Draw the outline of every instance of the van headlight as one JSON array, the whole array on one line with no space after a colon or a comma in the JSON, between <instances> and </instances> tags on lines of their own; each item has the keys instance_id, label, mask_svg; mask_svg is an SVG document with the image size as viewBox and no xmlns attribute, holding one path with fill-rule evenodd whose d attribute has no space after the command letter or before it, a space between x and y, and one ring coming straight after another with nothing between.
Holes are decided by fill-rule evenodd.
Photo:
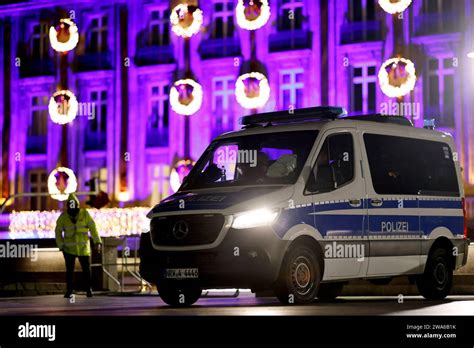
<instances>
[{"instance_id":1,"label":"van headlight","mask_svg":"<svg viewBox=\"0 0 474 348\"><path fill-rule=\"evenodd\" d=\"M232 227L236 229L241 229L252 228L262 226L266 226L272 224L276 219L278 215L279 211L277 210L272 210L263 208L265 209L258 209L238 214L235 215L233 220Z\"/></svg>"}]
</instances>

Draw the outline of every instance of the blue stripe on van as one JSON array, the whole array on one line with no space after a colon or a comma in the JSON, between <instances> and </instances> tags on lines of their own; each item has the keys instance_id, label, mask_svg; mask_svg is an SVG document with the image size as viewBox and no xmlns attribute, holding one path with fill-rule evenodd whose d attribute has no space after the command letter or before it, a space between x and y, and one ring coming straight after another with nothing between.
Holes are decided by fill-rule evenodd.
<instances>
[{"instance_id":1,"label":"blue stripe on van","mask_svg":"<svg viewBox=\"0 0 474 348\"><path fill-rule=\"evenodd\" d=\"M444 227L448 229L455 235L462 235L464 228L464 220L463 216L420 216L420 224L423 234L427 235L437 227Z\"/></svg>"},{"instance_id":2,"label":"blue stripe on van","mask_svg":"<svg viewBox=\"0 0 474 348\"><path fill-rule=\"evenodd\" d=\"M462 204L461 200L420 200L419 203L419 207L422 208L435 208L454 209L462 209Z\"/></svg>"},{"instance_id":3,"label":"blue stripe on van","mask_svg":"<svg viewBox=\"0 0 474 348\"><path fill-rule=\"evenodd\" d=\"M363 236L363 225L367 230L368 222L364 215L339 215L327 214L309 215L314 212L326 212L337 210L342 210L355 209L347 202L340 203L330 203L283 210L281 214L278 222L274 227L275 232L281 237L293 226L299 224L307 224L311 226L315 225L322 236ZM454 235L463 233L463 217L441 216L409 216L401 214L399 215L382 215L370 216L370 227L377 226L377 230L371 230L371 234L381 235L380 227L382 222L391 221L389 222L408 221L408 230L407 234L416 235L427 235L433 231L436 227L444 227L451 231ZM403 204L404 208L411 208L416 209L418 204L422 208L461 209L461 201L445 200L404 200ZM380 208L391 208L398 209L398 200L385 200ZM369 200L364 201L360 208L366 207ZM391 233L383 233L383 235L391 236ZM376 208L369 205L369 209L376 209ZM392 234L405 234L396 232Z\"/></svg>"}]
</instances>

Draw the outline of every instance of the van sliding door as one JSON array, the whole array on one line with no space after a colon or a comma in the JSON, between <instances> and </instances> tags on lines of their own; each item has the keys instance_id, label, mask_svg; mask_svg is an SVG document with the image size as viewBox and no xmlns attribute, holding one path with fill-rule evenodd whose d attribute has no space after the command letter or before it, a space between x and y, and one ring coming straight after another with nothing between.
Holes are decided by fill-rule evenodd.
<instances>
[{"instance_id":1,"label":"van sliding door","mask_svg":"<svg viewBox=\"0 0 474 348\"><path fill-rule=\"evenodd\" d=\"M395 136L365 133L363 137L369 171L366 177L370 255L367 276L386 275L418 274L420 269L421 241L418 191L416 183L416 153L417 149L414 143L415 139Z\"/></svg>"}]
</instances>

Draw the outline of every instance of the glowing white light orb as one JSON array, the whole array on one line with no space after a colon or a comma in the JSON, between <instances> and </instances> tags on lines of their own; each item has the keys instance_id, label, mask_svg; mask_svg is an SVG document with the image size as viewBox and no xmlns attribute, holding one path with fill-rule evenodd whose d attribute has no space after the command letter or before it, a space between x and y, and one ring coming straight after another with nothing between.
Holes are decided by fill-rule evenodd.
<instances>
[{"instance_id":1,"label":"glowing white light orb","mask_svg":"<svg viewBox=\"0 0 474 348\"><path fill-rule=\"evenodd\" d=\"M62 90L53 94L49 102L48 110L52 121L55 123L62 125L66 124L72 121L76 118L78 110L78 104L77 100L75 96L71 91L67 90ZM58 103L55 98L60 98L60 102Z\"/></svg>"},{"instance_id":2,"label":"glowing white light orb","mask_svg":"<svg viewBox=\"0 0 474 348\"><path fill-rule=\"evenodd\" d=\"M202 25L203 21L203 14L201 10L197 8L192 12L188 10L188 5L184 4L179 4L171 11L170 20L172 27L172 31L177 35L181 37L188 38L198 33Z\"/></svg>"},{"instance_id":3,"label":"glowing white light orb","mask_svg":"<svg viewBox=\"0 0 474 348\"><path fill-rule=\"evenodd\" d=\"M270 17L270 8L268 0L248 0L248 4L244 4L244 0L239 0L236 7L236 14L237 24L242 28L248 30L255 30L260 28L265 25L268 21Z\"/></svg>"},{"instance_id":4,"label":"glowing white light orb","mask_svg":"<svg viewBox=\"0 0 474 348\"><path fill-rule=\"evenodd\" d=\"M390 14L400 13L402 12L411 4L412 0L400 0L396 1L392 0L378 0L379 4L383 9L385 11Z\"/></svg>"},{"instance_id":5,"label":"glowing white light orb","mask_svg":"<svg viewBox=\"0 0 474 348\"><path fill-rule=\"evenodd\" d=\"M60 27L59 34L60 37L66 34L63 32L66 31L69 36L67 40L63 42L58 40L58 32L54 26L50 27L49 34L50 42L53 49L59 52L66 52L74 49L77 45L79 40L79 36L78 29L76 25L72 20L68 19L61 19L59 26Z\"/></svg>"},{"instance_id":6,"label":"glowing white light orb","mask_svg":"<svg viewBox=\"0 0 474 348\"><path fill-rule=\"evenodd\" d=\"M252 72L241 75L238 79L237 78L235 92L238 103L243 107L247 109L254 109L262 107L266 104L269 99L270 95L270 87L266 76L261 73L257 72ZM255 80L257 83L258 91L249 91L249 87L245 83L251 80Z\"/></svg>"},{"instance_id":7,"label":"glowing white light orb","mask_svg":"<svg viewBox=\"0 0 474 348\"><path fill-rule=\"evenodd\" d=\"M177 162L175 166L172 169L170 175L170 183L171 189L175 192L177 192L183 181L185 176L187 176L191 170L195 163L195 162L189 159L185 159Z\"/></svg>"},{"instance_id":8,"label":"glowing white light orb","mask_svg":"<svg viewBox=\"0 0 474 348\"><path fill-rule=\"evenodd\" d=\"M130 200L130 193L127 191L121 191L120 193L119 191L118 197L118 201L122 202L126 202Z\"/></svg>"},{"instance_id":9,"label":"glowing white light orb","mask_svg":"<svg viewBox=\"0 0 474 348\"><path fill-rule=\"evenodd\" d=\"M380 87L383 93L389 97L401 97L411 92L414 88L417 80L415 66L410 60L403 58L391 58L383 63L379 71L378 78ZM405 75L402 80L396 73L397 69L402 70ZM393 85L389 79L398 79L402 81L397 85ZM386 71L391 69L391 72ZM399 68L403 65L403 68Z\"/></svg>"},{"instance_id":10,"label":"glowing white light orb","mask_svg":"<svg viewBox=\"0 0 474 348\"><path fill-rule=\"evenodd\" d=\"M175 82L170 91L170 103L172 108L176 113L184 115L189 116L195 113L200 109L202 104L203 94L202 86L197 82L191 79L183 79Z\"/></svg>"},{"instance_id":11,"label":"glowing white light orb","mask_svg":"<svg viewBox=\"0 0 474 348\"><path fill-rule=\"evenodd\" d=\"M470 52L467 54L468 59L469 58L474 59L474 51Z\"/></svg>"},{"instance_id":12,"label":"glowing white light orb","mask_svg":"<svg viewBox=\"0 0 474 348\"><path fill-rule=\"evenodd\" d=\"M76 192L77 188L77 181L76 177L74 173L71 169L64 167L58 167L51 172L48 178L48 191L52 198L57 200L62 201L66 200L70 194ZM66 179L63 177L65 176L69 177ZM58 187L59 184L63 187ZM59 181L57 177L57 176L59 176Z\"/></svg>"}]
</instances>

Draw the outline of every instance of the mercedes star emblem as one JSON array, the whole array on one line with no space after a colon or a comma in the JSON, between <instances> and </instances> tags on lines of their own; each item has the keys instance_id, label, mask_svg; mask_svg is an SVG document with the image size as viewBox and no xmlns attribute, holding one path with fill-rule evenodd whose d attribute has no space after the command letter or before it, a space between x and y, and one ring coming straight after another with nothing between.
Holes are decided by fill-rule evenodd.
<instances>
[{"instance_id":1,"label":"mercedes star emblem","mask_svg":"<svg viewBox=\"0 0 474 348\"><path fill-rule=\"evenodd\" d=\"M187 224L185 221L179 220L181 221L176 222L173 227L173 234L176 239L182 239L186 237L189 231L189 229Z\"/></svg>"}]
</instances>

